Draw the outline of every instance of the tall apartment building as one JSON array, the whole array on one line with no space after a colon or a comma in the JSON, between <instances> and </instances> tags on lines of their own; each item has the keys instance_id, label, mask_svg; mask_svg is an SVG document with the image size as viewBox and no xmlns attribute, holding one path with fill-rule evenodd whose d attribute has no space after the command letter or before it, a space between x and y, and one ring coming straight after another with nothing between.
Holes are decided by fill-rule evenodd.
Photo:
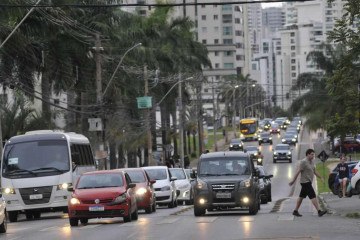
<instances>
[{"instance_id":1,"label":"tall apartment building","mask_svg":"<svg viewBox=\"0 0 360 240\"><path fill-rule=\"evenodd\" d=\"M263 38L269 39L273 37L285 24L285 15L282 7L271 7L270 8L266 8L262 10L262 32Z\"/></svg>"},{"instance_id":2,"label":"tall apartment building","mask_svg":"<svg viewBox=\"0 0 360 240\"><path fill-rule=\"evenodd\" d=\"M298 77L301 73L310 72L317 74L322 73L313 62L307 60L307 55L312 51L320 49L322 44L327 41L327 37L326 33L334 28L336 19L341 17L343 9L343 4L341 0L337 0L330 4L327 1L318 0L306 2L289 2L284 5L285 19L285 26L280 30L281 46L281 54L276 56L276 83L275 94L277 97L276 102L278 106L286 109L290 106L293 99L302 93L298 91L291 91L291 87L296 83Z\"/></svg>"},{"instance_id":3,"label":"tall apartment building","mask_svg":"<svg viewBox=\"0 0 360 240\"><path fill-rule=\"evenodd\" d=\"M203 107L208 115L213 116L214 110L214 106L219 106L216 112L219 118L220 118L224 109L224 104L218 103L214 104L220 91L218 87L224 80L225 76L232 76L244 73L245 61L244 20L244 11L243 6L238 4L220 5L214 4L220 2L217 0L209 0L205 3L215 2L211 5L179 6L173 8L172 17L186 16L195 22L195 27L196 39L207 47L212 68L203 69L203 74L207 81L203 84L202 95ZM147 16L154 8L143 7L127 8L127 11L136 12L143 16ZM124 0L124 3L134 3L145 2L144 0ZM185 0L175 0L172 2L181 4L188 2ZM145 3L155 3L155 0L149 0ZM197 99L195 93L192 93L193 99Z\"/></svg>"}]
</instances>

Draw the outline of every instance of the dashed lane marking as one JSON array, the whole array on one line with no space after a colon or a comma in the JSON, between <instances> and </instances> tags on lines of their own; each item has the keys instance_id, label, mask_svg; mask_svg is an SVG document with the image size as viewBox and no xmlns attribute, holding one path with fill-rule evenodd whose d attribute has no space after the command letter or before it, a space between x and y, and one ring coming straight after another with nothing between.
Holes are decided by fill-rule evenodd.
<instances>
[{"instance_id":1,"label":"dashed lane marking","mask_svg":"<svg viewBox=\"0 0 360 240\"><path fill-rule=\"evenodd\" d=\"M161 221L162 222L157 223L157 225L166 224L171 224L176 222L180 219L178 218L167 218Z\"/></svg>"},{"instance_id":2,"label":"dashed lane marking","mask_svg":"<svg viewBox=\"0 0 360 240\"><path fill-rule=\"evenodd\" d=\"M279 216L277 220L280 221L293 221L294 220L294 216L292 215L282 215L284 216Z\"/></svg>"},{"instance_id":3,"label":"dashed lane marking","mask_svg":"<svg viewBox=\"0 0 360 240\"><path fill-rule=\"evenodd\" d=\"M215 221L218 217L200 217L196 219L196 222L199 223L211 223Z\"/></svg>"},{"instance_id":4,"label":"dashed lane marking","mask_svg":"<svg viewBox=\"0 0 360 240\"><path fill-rule=\"evenodd\" d=\"M280 211L281 207L283 202L289 198L285 198L277 200L272 209L270 212L271 213L275 213Z\"/></svg>"}]
</instances>

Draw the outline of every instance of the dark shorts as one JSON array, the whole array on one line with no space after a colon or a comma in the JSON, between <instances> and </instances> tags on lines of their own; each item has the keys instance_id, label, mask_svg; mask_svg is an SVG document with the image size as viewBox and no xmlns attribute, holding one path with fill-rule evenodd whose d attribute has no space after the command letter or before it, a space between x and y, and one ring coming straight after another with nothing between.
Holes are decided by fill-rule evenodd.
<instances>
[{"instance_id":1,"label":"dark shorts","mask_svg":"<svg viewBox=\"0 0 360 240\"><path fill-rule=\"evenodd\" d=\"M309 197L309 199L312 199L316 197L316 195L311 182L306 182L308 183L301 183L301 189L299 197L304 198Z\"/></svg>"}]
</instances>

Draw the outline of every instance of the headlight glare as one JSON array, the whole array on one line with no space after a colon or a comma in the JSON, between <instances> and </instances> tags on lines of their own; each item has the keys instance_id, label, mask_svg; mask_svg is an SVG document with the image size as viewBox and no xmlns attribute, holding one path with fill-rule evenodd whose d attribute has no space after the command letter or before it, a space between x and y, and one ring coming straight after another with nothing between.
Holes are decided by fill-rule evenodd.
<instances>
[{"instance_id":1,"label":"headlight glare","mask_svg":"<svg viewBox=\"0 0 360 240\"><path fill-rule=\"evenodd\" d=\"M137 195L143 195L148 191L144 188L139 188L136 192Z\"/></svg>"},{"instance_id":2,"label":"headlight glare","mask_svg":"<svg viewBox=\"0 0 360 240\"><path fill-rule=\"evenodd\" d=\"M16 193L14 188L2 188L2 192L5 194L15 194Z\"/></svg>"},{"instance_id":3,"label":"headlight glare","mask_svg":"<svg viewBox=\"0 0 360 240\"><path fill-rule=\"evenodd\" d=\"M66 190L73 185L70 183L61 183L63 184L59 184L57 187L57 190Z\"/></svg>"},{"instance_id":4,"label":"headlight glare","mask_svg":"<svg viewBox=\"0 0 360 240\"><path fill-rule=\"evenodd\" d=\"M241 182L240 186L243 187L247 187L245 188L250 187L251 183L249 179L247 180L245 180Z\"/></svg>"},{"instance_id":5,"label":"headlight glare","mask_svg":"<svg viewBox=\"0 0 360 240\"><path fill-rule=\"evenodd\" d=\"M76 205L80 204L80 203L79 199L73 197L73 199L72 197L70 201L71 205Z\"/></svg>"}]
</instances>

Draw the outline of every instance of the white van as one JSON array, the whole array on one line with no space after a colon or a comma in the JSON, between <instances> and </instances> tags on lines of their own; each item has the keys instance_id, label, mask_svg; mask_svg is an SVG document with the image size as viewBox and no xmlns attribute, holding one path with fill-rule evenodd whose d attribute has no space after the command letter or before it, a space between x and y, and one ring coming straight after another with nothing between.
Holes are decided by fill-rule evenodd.
<instances>
[{"instance_id":1,"label":"white van","mask_svg":"<svg viewBox=\"0 0 360 240\"><path fill-rule=\"evenodd\" d=\"M68 198L70 194L67 190L68 187L72 186L79 175L84 172L96 170L95 163L89 140L85 136L74 133L66 133L50 130L40 130L26 133L27 134L12 137L5 143L1 167L1 182L2 192L7 204L8 215L10 222L16 222L19 213L24 211L27 219L39 218L42 212L51 210L52 211L60 210L66 212L68 203Z\"/></svg>"},{"instance_id":2,"label":"white van","mask_svg":"<svg viewBox=\"0 0 360 240\"><path fill-rule=\"evenodd\" d=\"M150 166L146 167L142 167L146 172L151 180L156 180L156 181L153 185L155 192L157 205L168 205L169 208L177 207L177 197L179 193L176 188L175 183L176 177L172 177L167 166Z\"/></svg>"}]
</instances>

